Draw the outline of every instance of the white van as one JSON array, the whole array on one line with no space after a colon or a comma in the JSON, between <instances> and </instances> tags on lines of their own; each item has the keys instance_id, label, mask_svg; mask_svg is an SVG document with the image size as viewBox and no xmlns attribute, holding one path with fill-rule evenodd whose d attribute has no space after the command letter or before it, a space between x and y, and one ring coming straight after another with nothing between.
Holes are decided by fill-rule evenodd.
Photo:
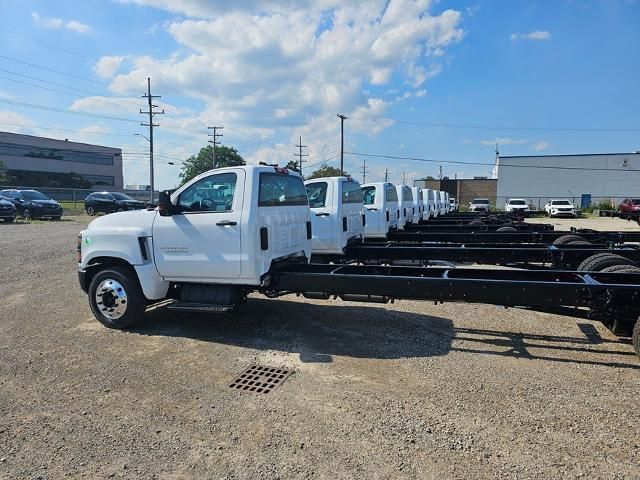
<instances>
[{"instance_id":1,"label":"white van","mask_svg":"<svg viewBox=\"0 0 640 480\"><path fill-rule=\"evenodd\" d=\"M413 199L412 192L410 187L405 185L398 185L396 187L400 212L398 222L398 228L403 229L405 224L412 223L413 217Z\"/></svg>"},{"instance_id":2,"label":"white van","mask_svg":"<svg viewBox=\"0 0 640 480\"><path fill-rule=\"evenodd\" d=\"M364 213L362 204L363 198L360 184L349 177L340 176L334 177L319 178L305 181L305 186L309 200L309 206L311 211L312 233L312 254L342 254L343 247L350 242L361 240L363 236Z\"/></svg>"},{"instance_id":3,"label":"white van","mask_svg":"<svg viewBox=\"0 0 640 480\"><path fill-rule=\"evenodd\" d=\"M365 183L361 188L363 196L363 200L365 211L365 227L364 232L365 238L386 238L388 231L398 229L398 219L399 209L397 191L393 184L387 182Z\"/></svg>"},{"instance_id":4,"label":"white van","mask_svg":"<svg viewBox=\"0 0 640 480\"><path fill-rule=\"evenodd\" d=\"M417 223L422 220L427 218L425 210L423 194L422 190L418 187L411 187L411 192L412 192L414 212L413 219L413 223Z\"/></svg>"}]
</instances>

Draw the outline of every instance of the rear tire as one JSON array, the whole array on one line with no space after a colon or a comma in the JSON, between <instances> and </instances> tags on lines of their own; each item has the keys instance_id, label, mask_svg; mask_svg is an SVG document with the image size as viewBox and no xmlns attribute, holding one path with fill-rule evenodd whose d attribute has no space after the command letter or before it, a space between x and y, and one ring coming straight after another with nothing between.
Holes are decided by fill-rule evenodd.
<instances>
[{"instance_id":1,"label":"rear tire","mask_svg":"<svg viewBox=\"0 0 640 480\"><path fill-rule=\"evenodd\" d=\"M637 320L633 329L632 336L632 342L635 352L637 356L640 356L640 320Z\"/></svg>"},{"instance_id":2,"label":"rear tire","mask_svg":"<svg viewBox=\"0 0 640 480\"><path fill-rule=\"evenodd\" d=\"M32 215L30 209L25 209L22 214L22 216L24 220L28 221L32 220Z\"/></svg>"},{"instance_id":3,"label":"rear tire","mask_svg":"<svg viewBox=\"0 0 640 480\"><path fill-rule=\"evenodd\" d=\"M484 226L485 224L484 222L478 219L474 220L473 219L470 223L469 221L469 225L476 226Z\"/></svg>"},{"instance_id":4,"label":"rear tire","mask_svg":"<svg viewBox=\"0 0 640 480\"><path fill-rule=\"evenodd\" d=\"M640 273L640 267L629 265L616 265L602 269L600 273Z\"/></svg>"},{"instance_id":5,"label":"rear tire","mask_svg":"<svg viewBox=\"0 0 640 480\"><path fill-rule=\"evenodd\" d=\"M590 244L584 237L577 235L569 234L567 235L563 235L555 239L552 243L554 245L563 245L568 244L579 241L582 242L586 242Z\"/></svg>"},{"instance_id":6,"label":"rear tire","mask_svg":"<svg viewBox=\"0 0 640 480\"><path fill-rule=\"evenodd\" d=\"M510 233L517 232L517 229L513 227L508 226L504 226L497 229L496 232L501 233L505 233L509 232Z\"/></svg>"},{"instance_id":7,"label":"rear tire","mask_svg":"<svg viewBox=\"0 0 640 480\"><path fill-rule=\"evenodd\" d=\"M89 216L94 216L96 213L95 208L90 206L85 208L86 212Z\"/></svg>"},{"instance_id":8,"label":"rear tire","mask_svg":"<svg viewBox=\"0 0 640 480\"><path fill-rule=\"evenodd\" d=\"M605 252L591 256L581 262L576 271L599 272L606 268L620 265L633 266L637 266L636 263L626 258L619 255Z\"/></svg>"},{"instance_id":9,"label":"rear tire","mask_svg":"<svg viewBox=\"0 0 640 480\"><path fill-rule=\"evenodd\" d=\"M146 309L147 303L134 270L130 267L114 266L101 271L94 276L89 285L88 294L91 310L98 321L108 328L123 329L131 327L143 317Z\"/></svg>"}]
</instances>

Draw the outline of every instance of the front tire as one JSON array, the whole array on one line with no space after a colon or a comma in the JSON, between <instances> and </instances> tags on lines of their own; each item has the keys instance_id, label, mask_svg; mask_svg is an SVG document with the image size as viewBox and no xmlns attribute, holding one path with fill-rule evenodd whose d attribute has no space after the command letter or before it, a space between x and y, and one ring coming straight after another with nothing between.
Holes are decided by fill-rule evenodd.
<instances>
[{"instance_id":1,"label":"front tire","mask_svg":"<svg viewBox=\"0 0 640 480\"><path fill-rule=\"evenodd\" d=\"M131 267L115 266L99 272L95 275L91 281L88 292L89 301L92 312L98 321L108 328L123 329L131 327L143 317L147 305L147 301L143 294L135 272Z\"/></svg>"},{"instance_id":2,"label":"front tire","mask_svg":"<svg viewBox=\"0 0 640 480\"><path fill-rule=\"evenodd\" d=\"M97 213L96 212L94 208L94 207L89 206L85 208L86 212L89 216L93 216Z\"/></svg>"},{"instance_id":3,"label":"front tire","mask_svg":"<svg viewBox=\"0 0 640 480\"><path fill-rule=\"evenodd\" d=\"M32 214L30 209L25 209L22 214L23 219L27 221L31 221L32 219Z\"/></svg>"}]
</instances>

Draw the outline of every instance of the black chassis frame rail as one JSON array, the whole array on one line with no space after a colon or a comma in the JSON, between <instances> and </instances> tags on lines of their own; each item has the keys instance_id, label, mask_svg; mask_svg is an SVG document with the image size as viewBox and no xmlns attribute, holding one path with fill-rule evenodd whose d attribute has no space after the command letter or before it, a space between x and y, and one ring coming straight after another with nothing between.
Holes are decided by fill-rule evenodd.
<instances>
[{"instance_id":1,"label":"black chassis frame rail","mask_svg":"<svg viewBox=\"0 0 640 480\"><path fill-rule=\"evenodd\" d=\"M432 261L434 260L509 265L535 263L549 264L556 268L575 270L584 259L599 253L614 253L634 261L640 261L640 247L633 245L629 245L617 248L609 248L605 245L563 245L527 244L472 244L468 245L451 243L439 244L418 244L395 242L364 242L366 243L348 245L345 249L343 257L346 262L362 262L377 261L381 263L390 263L395 260Z\"/></svg>"},{"instance_id":2,"label":"black chassis frame rail","mask_svg":"<svg viewBox=\"0 0 640 480\"><path fill-rule=\"evenodd\" d=\"M596 243L619 244L627 242L640 242L640 231L601 231L573 229L575 230L562 231L556 230L552 231L488 232L442 231L392 231L387 236L387 240L399 242L461 243L465 244L476 243L528 243L549 244L561 236L572 234L582 236L585 240Z\"/></svg>"},{"instance_id":3,"label":"black chassis frame rail","mask_svg":"<svg viewBox=\"0 0 640 480\"><path fill-rule=\"evenodd\" d=\"M327 299L331 296L338 296L346 300L372 302L384 302L393 299L427 300L492 304L561 314L577 317L599 319L617 335L630 336L640 313L640 274L552 271L442 268L311 264L287 264L274 268L267 289L271 294L299 293L312 298Z\"/></svg>"},{"instance_id":4,"label":"black chassis frame rail","mask_svg":"<svg viewBox=\"0 0 640 480\"><path fill-rule=\"evenodd\" d=\"M459 224L455 222L450 223L448 222L428 224L430 223L410 224L406 224L403 231L412 232L492 232L504 227L511 227L519 231L553 231L555 227L551 224L536 224L520 223L472 225L468 223Z\"/></svg>"}]
</instances>

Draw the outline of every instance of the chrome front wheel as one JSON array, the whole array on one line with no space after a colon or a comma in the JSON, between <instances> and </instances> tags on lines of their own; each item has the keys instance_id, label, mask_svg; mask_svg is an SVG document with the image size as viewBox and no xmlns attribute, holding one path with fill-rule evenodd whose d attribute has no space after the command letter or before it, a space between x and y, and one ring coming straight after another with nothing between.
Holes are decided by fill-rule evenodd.
<instances>
[{"instance_id":1,"label":"chrome front wheel","mask_svg":"<svg viewBox=\"0 0 640 480\"><path fill-rule=\"evenodd\" d=\"M98 308L104 316L112 320L116 320L120 318L126 313L127 307L127 294L124 288L118 281L108 278L101 281L95 292L95 301Z\"/></svg>"}]
</instances>

